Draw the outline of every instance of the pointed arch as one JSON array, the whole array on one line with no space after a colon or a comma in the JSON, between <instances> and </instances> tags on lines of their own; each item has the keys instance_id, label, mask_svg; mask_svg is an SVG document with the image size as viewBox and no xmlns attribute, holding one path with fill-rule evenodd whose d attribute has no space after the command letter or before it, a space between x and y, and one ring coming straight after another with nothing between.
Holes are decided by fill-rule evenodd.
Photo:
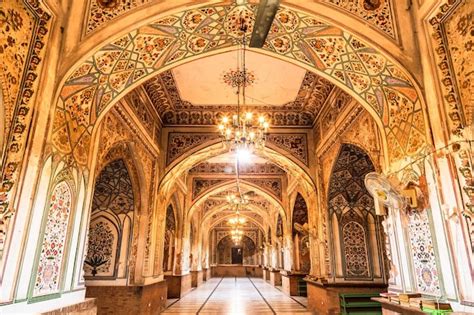
<instances>
[{"instance_id":1,"label":"pointed arch","mask_svg":"<svg viewBox=\"0 0 474 315\"><path fill-rule=\"evenodd\" d=\"M365 187L364 180L366 174L374 171L375 167L367 153L358 146L344 142L341 146L332 170L327 194L329 225L331 232L330 242L333 260L332 265L332 273L337 277L348 279L367 280L371 281L375 278L381 278L383 266L375 260L368 258L374 256L383 257L382 249L374 239L381 238L380 222L375 216L374 201ZM337 269L336 266L343 266Z\"/></svg>"},{"instance_id":2,"label":"pointed arch","mask_svg":"<svg viewBox=\"0 0 474 315\"><path fill-rule=\"evenodd\" d=\"M113 147L106 155L104 160L105 164L96 177L92 199L91 219L89 229L88 250L84 263L85 280L107 280L128 277L130 272L128 265L128 261L132 247L134 225L136 224L136 215L140 205L139 188L137 171L133 162L130 158L130 153L126 144L122 143Z\"/></svg>"}]
</instances>

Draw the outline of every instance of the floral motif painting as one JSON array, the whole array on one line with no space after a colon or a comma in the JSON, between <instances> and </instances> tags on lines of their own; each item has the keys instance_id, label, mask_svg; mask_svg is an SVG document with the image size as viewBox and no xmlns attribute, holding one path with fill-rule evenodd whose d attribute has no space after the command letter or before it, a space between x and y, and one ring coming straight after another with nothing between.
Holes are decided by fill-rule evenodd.
<instances>
[{"instance_id":1,"label":"floral motif painting","mask_svg":"<svg viewBox=\"0 0 474 315\"><path fill-rule=\"evenodd\" d=\"M410 213L409 218L409 227L408 225L411 247L411 251L414 267L416 277L417 291L428 295L439 296L441 295L440 281L439 276L435 253L434 244L428 218L427 211L423 210L424 211L414 211Z\"/></svg>"},{"instance_id":2,"label":"floral motif painting","mask_svg":"<svg viewBox=\"0 0 474 315\"><path fill-rule=\"evenodd\" d=\"M369 269L368 262L366 243L365 235L365 231L363 227L358 223L354 221L351 221L342 227L343 233L343 237L344 251L346 266L345 266L347 274L354 277L367 277Z\"/></svg>"},{"instance_id":3,"label":"floral motif painting","mask_svg":"<svg viewBox=\"0 0 474 315\"><path fill-rule=\"evenodd\" d=\"M63 181L56 185L50 198L49 208L42 243L41 250L34 287L33 295L37 296L59 292L60 288L62 266L67 242L68 225L71 212L72 194L70 189L67 183Z\"/></svg>"},{"instance_id":4,"label":"floral motif painting","mask_svg":"<svg viewBox=\"0 0 474 315\"><path fill-rule=\"evenodd\" d=\"M87 255L85 260L84 269L86 276L114 276L115 258L117 253L118 243L118 234L117 227L109 220L103 217L100 217L92 221L89 230L89 238Z\"/></svg>"},{"instance_id":5,"label":"floral motif painting","mask_svg":"<svg viewBox=\"0 0 474 315\"><path fill-rule=\"evenodd\" d=\"M374 215L374 203L365 186L364 179L366 174L375 170L375 168L369 156L363 150L356 146L351 144L342 144L339 154L334 164L329 184L328 195L328 207L330 220L337 220L339 231L332 231L341 235L341 255L344 259L344 264L343 268L346 277L361 278L367 278L371 276L368 255L368 243L367 239L368 223L367 221L368 215Z\"/></svg>"}]
</instances>

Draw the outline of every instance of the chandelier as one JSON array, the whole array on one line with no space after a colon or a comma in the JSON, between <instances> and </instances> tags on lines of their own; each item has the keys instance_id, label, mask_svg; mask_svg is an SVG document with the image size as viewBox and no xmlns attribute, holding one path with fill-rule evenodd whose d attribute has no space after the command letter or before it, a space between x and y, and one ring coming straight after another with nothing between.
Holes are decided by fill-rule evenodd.
<instances>
[{"instance_id":1,"label":"chandelier","mask_svg":"<svg viewBox=\"0 0 474 315\"><path fill-rule=\"evenodd\" d=\"M239 155L244 154L248 155L256 149L264 149L266 138L268 133L269 123L263 115L257 116L246 108L246 86L252 83L250 78L247 74L247 70L245 62L246 46L246 37L247 25L242 17L240 23L240 30L243 34L242 43L242 49L239 49L238 59L239 63L236 73L238 73L238 80L234 80L234 84L237 88L237 112L231 116L223 116L218 126L219 131L224 144L229 148L229 151L234 151Z\"/></svg>"},{"instance_id":2,"label":"chandelier","mask_svg":"<svg viewBox=\"0 0 474 315\"><path fill-rule=\"evenodd\" d=\"M245 224L246 222L246 218L240 215L240 214L239 210L237 210L235 216L231 218L228 220L228 224L232 226L240 226Z\"/></svg>"},{"instance_id":3,"label":"chandelier","mask_svg":"<svg viewBox=\"0 0 474 315\"><path fill-rule=\"evenodd\" d=\"M234 243L237 244L242 240L243 235L243 231L237 228L231 231L231 237Z\"/></svg>"}]
</instances>

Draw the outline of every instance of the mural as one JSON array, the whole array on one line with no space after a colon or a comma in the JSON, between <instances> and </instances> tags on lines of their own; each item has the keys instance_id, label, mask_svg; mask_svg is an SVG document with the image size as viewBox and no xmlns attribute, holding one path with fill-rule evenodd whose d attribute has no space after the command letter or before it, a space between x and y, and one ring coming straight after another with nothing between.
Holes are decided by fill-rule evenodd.
<instances>
[{"instance_id":1,"label":"mural","mask_svg":"<svg viewBox=\"0 0 474 315\"><path fill-rule=\"evenodd\" d=\"M430 295L439 296L441 295L440 281L439 276L434 249L434 245L428 217L426 209L422 211L412 211L409 215L409 224L408 228L409 232L411 246L411 250L415 272L417 288L417 292L419 292Z\"/></svg>"},{"instance_id":2,"label":"mural","mask_svg":"<svg viewBox=\"0 0 474 315\"><path fill-rule=\"evenodd\" d=\"M165 125L217 125L224 112L236 111L236 107L231 105L219 105L221 106L193 104L181 98L179 91L171 70L168 70L143 83L143 87L158 112L162 120ZM256 112L264 113L268 118L272 126L312 126L316 117L323 106L327 98L335 88L334 85L327 80L311 72L306 72L299 90L295 99L285 104L276 106L272 105L266 105L261 108L255 108ZM142 87L139 87L130 93L137 93ZM228 78L224 76L224 80L237 79L234 77ZM235 76L239 73L232 70L231 74ZM229 86L237 83L228 81ZM246 76L250 76L249 71Z\"/></svg>"},{"instance_id":3,"label":"mural","mask_svg":"<svg viewBox=\"0 0 474 315\"><path fill-rule=\"evenodd\" d=\"M87 255L84 261L84 269L86 277L98 277L117 278L119 264L125 261L127 254L121 256L122 248L129 249L130 235L133 224L133 214L135 207L132 183L127 167L122 158L112 161L105 165L97 177L94 189L94 193L92 201L92 212L91 221L89 229L88 248Z\"/></svg>"},{"instance_id":4,"label":"mural","mask_svg":"<svg viewBox=\"0 0 474 315\"><path fill-rule=\"evenodd\" d=\"M439 10L429 21L431 28L431 36L434 53L435 61L438 68L438 79L441 83L439 85L443 95L444 107L448 114L448 125L452 134L459 135L464 127L470 125L473 121L473 115L474 109L470 99L473 89L473 82L472 77L473 69L472 62L468 62L472 57L472 31L473 27L472 16L473 5L472 1L461 1L445 1L440 5ZM454 12L465 12L462 14L453 14L454 8L460 8ZM462 90L462 95L458 92Z\"/></svg>"},{"instance_id":5,"label":"mural","mask_svg":"<svg viewBox=\"0 0 474 315\"><path fill-rule=\"evenodd\" d=\"M239 37L236 16L246 16L250 22L254 16L255 6L249 5L243 7L227 6L211 6L183 12L162 18L143 28L126 35L101 49L83 63L77 66L66 82L60 94L54 120L53 144L63 154L72 154L80 165L86 165L86 154L89 150L92 130L97 116L133 84L142 81L162 67L171 65L194 56L237 45ZM386 133L391 160L397 160L408 154L416 153L425 144L423 115L421 109L421 102L414 84L406 75L403 70L377 51L345 31L309 16L282 6L277 15L264 49L310 66L351 90L357 98L377 113Z\"/></svg>"},{"instance_id":6,"label":"mural","mask_svg":"<svg viewBox=\"0 0 474 315\"><path fill-rule=\"evenodd\" d=\"M368 155L362 150L356 146L349 144L343 144L334 165L329 183L328 198L328 205L330 222L329 225L332 229L333 251L341 251L344 276L348 278L370 278L372 274L369 256L369 249L370 245L367 237L369 229L369 215L375 216L373 199L369 194L365 187L364 180L366 174L375 170L374 166ZM371 249L375 252L382 258L379 247ZM374 236L379 239L379 233ZM339 238L340 244L335 244Z\"/></svg>"},{"instance_id":7,"label":"mural","mask_svg":"<svg viewBox=\"0 0 474 315\"><path fill-rule=\"evenodd\" d=\"M64 180L56 185L51 194L46 224L44 232L39 260L33 292L33 296L45 295L55 293L60 291L62 266L63 266L63 259L66 253L67 243L67 239L72 203L72 193L68 184Z\"/></svg>"},{"instance_id":8,"label":"mural","mask_svg":"<svg viewBox=\"0 0 474 315\"><path fill-rule=\"evenodd\" d=\"M395 39L397 36L395 18L392 6L392 0L365 0L361 1L355 0L324 0L327 4L335 6L365 21L388 36ZM116 1L94 0L89 0L89 9L86 13L86 20L84 32L86 34L90 33L102 27L102 25L132 10L150 2L150 0L132 0L124 2Z\"/></svg>"},{"instance_id":9,"label":"mural","mask_svg":"<svg viewBox=\"0 0 474 315\"><path fill-rule=\"evenodd\" d=\"M395 20L395 15L393 11L393 7L392 0L362 0L364 1L356 0L324 0L324 2L328 3L348 12L361 19L362 19L386 35L393 39L397 39L397 32Z\"/></svg>"},{"instance_id":10,"label":"mural","mask_svg":"<svg viewBox=\"0 0 474 315\"><path fill-rule=\"evenodd\" d=\"M309 272L311 268L309 246L308 239L304 233L298 231L295 227L295 224L303 225L308 223L308 210L306 202L302 195L299 192L296 197L293 209L292 218L292 225L294 249L295 256L295 266L296 270L303 272Z\"/></svg>"},{"instance_id":11,"label":"mural","mask_svg":"<svg viewBox=\"0 0 474 315\"><path fill-rule=\"evenodd\" d=\"M173 206L170 204L167 208L166 212L165 235L163 255L163 271L172 271L174 263L174 247L176 228L176 223Z\"/></svg>"},{"instance_id":12,"label":"mural","mask_svg":"<svg viewBox=\"0 0 474 315\"><path fill-rule=\"evenodd\" d=\"M4 128L4 147L0 151L4 154L2 162L1 179L2 183L0 191L0 261L3 257L3 251L7 241L10 220L14 214L14 210L10 206L16 190L16 186L23 162L25 147L31 124L32 114L32 105L39 80L36 80L40 73L51 20L51 16L43 5L37 0L13 0L8 2L3 1L0 10L0 77L4 107L4 119L5 125L0 128Z\"/></svg>"}]
</instances>

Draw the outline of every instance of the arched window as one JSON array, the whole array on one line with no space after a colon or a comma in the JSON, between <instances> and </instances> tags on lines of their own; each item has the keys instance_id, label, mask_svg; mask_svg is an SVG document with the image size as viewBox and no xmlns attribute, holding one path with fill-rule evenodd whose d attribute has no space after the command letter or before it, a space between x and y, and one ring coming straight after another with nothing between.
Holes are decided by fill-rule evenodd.
<instances>
[{"instance_id":1,"label":"arched window","mask_svg":"<svg viewBox=\"0 0 474 315\"><path fill-rule=\"evenodd\" d=\"M42 239L42 243L33 295L36 296L54 293L60 291L61 274L67 241L68 230L72 204L72 193L68 184L64 180L55 186L52 192L49 203L45 228Z\"/></svg>"}]
</instances>

